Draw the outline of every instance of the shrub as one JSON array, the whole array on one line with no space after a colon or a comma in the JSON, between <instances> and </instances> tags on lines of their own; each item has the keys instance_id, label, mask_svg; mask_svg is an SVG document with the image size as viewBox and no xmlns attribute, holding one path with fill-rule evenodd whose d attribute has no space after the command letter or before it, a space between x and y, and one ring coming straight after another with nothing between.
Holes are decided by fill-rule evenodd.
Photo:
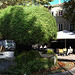
<instances>
[{"instance_id":1,"label":"shrub","mask_svg":"<svg viewBox=\"0 0 75 75\"><path fill-rule=\"evenodd\" d=\"M47 49L47 54L53 54L54 53L52 49Z\"/></svg>"},{"instance_id":2,"label":"shrub","mask_svg":"<svg viewBox=\"0 0 75 75\"><path fill-rule=\"evenodd\" d=\"M36 50L29 50L31 51L27 51L23 53L22 53L16 57L16 61L18 64L22 63L20 64L24 63L27 64L29 62L27 61L32 61L36 59L37 58L41 57L38 51Z\"/></svg>"},{"instance_id":3,"label":"shrub","mask_svg":"<svg viewBox=\"0 0 75 75\"><path fill-rule=\"evenodd\" d=\"M39 52L35 50L30 50L32 51L28 51L17 56L16 60L17 64L16 67L10 69L9 72L9 73L13 73L14 71L14 75L20 75L18 74L22 75L23 74L24 75L26 72L27 75L31 75L31 73L39 71L42 71L48 69L53 65L54 65L54 59L52 58L53 59L49 58L44 58L40 57Z\"/></svg>"},{"instance_id":4,"label":"shrub","mask_svg":"<svg viewBox=\"0 0 75 75\"><path fill-rule=\"evenodd\" d=\"M47 50L43 50L42 53L45 54L53 54L54 56L54 51L51 49L45 49Z\"/></svg>"},{"instance_id":5,"label":"shrub","mask_svg":"<svg viewBox=\"0 0 75 75\"><path fill-rule=\"evenodd\" d=\"M49 39L55 39L57 34L56 35L57 31L57 27L55 18L49 13L48 9L45 9L47 8L36 6L38 7L34 6L26 7L25 8L20 6L14 6L10 7L10 6L0 11L0 30L2 34L3 37L7 39L12 39L16 41L16 43L22 44L27 46L28 49L32 44L41 43L39 44L47 43L51 40Z\"/></svg>"},{"instance_id":6,"label":"shrub","mask_svg":"<svg viewBox=\"0 0 75 75\"><path fill-rule=\"evenodd\" d=\"M31 75L31 73L39 71L42 71L44 68L44 63L39 61L40 60L36 59L32 61L27 61L29 62L25 64L23 61L23 63L19 63L22 65L17 64L17 66L13 68L11 68L9 69L9 73L13 74L14 72L14 75L20 75L18 74L23 75L26 73L26 75Z\"/></svg>"},{"instance_id":7,"label":"shrub","mask_svg":"<svg viewBox=\"0 0 75 75\"><path fill-rule=\"evenodd\" d=\"M27 70L26 74L30 72L30 73L34 72L41 71L44 69L44 63L39 61L37 58L36 60L30 61L27 63L28 67L27 65Z\"/></svg>"},{"instance_id":8,"label":"shrub","mask_svg":"<svg viewBox=\"0 0 75 75\"><path fill-rule=\"evenodd\" d=\"M26 73L26 75L30 75L34 72L42 71L48 69L53 65L54 65L53 62L52 58L51 60L48 59L48 57L45 61L44 58L39 58L37 59L36 59L32 61L28 61L28 63L26 65L23 61L23 63L19 63L22 65L17 64L17 66L13 68L11 68L9 69L9 73L13 74L14 73L16 75L20 75L18 74L23 75ZM42 60L44 61L41 61Z\"/></svg>"},{"instance_id":9,"label":"shrub","mask_svg":"<svg viewBox=\"0 0 75 75\"><path fill-rule=\"evenodd\" d=\"M46 54L47 52L47 50L43 50L42 53L42 54Z\"/></svg>"},{"instance_id":10,"label":"shrub","mask_svg":"<svg viewBox=\"0 0 75 75\"><path fill-rule=\"evenodd\" d=\"M53 64L54 66L54 59L52 58L39 58L38 60L43 63L44 63L43 67L44 65L44 69L49 69Z\"/></svg>"}]
</instances>

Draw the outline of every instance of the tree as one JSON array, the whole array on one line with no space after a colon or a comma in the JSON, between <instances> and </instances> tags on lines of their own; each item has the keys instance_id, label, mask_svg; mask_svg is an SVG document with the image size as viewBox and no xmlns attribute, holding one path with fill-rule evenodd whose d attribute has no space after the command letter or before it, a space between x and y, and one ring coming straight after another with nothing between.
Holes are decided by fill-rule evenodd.
<instances>
[{"instance_id":1,"label":"tree","mask_svg":"<svg viewBox=\"0 0 75 75\"><path fill-rule=\"evenodd\" d=\"M41 44L48 43L51 39L55 39L57 34L57 27L55 18L49 13L48 9L47 9L43 7L33 6L35 7L31 6L33 7L26 7L24 8L20 6L12 6L14 7L10 6L12 7L7 7L6 9L2 9L2 11L0 11L1 15L0 13L0 30L4 38L8 39L12 39L16 41L16 43L24 45L28 47L32 45L33 44L39 43Z\"/></svg>"},{"instance_id":2,"label":"tree","mask_svg":"<svg viewBox=\"0 0 75 75\"><path fill-rule=\"evenodd\" d=\"M64 6L65 10L64 18L68 20L70 20L70 22L74 23L75 21L75 1L73 0L65 0ZM67 1L69 2L66 2Z\"/></svg>"},{"instance_id":3,"label":"tree","mask_svg":"<svg viewBox=\"0 0 75 75\"><path fill-rule=\"evenodd\" d=\"M25 5L30 4L28 5L36 4L40 4L44 5L45 4L50 4L48 3L54 0L1 0L0 3L1 1L0 6L0 8L4 8L11 5L13 6L16 5Z\"/></svg>"}]
</instances>

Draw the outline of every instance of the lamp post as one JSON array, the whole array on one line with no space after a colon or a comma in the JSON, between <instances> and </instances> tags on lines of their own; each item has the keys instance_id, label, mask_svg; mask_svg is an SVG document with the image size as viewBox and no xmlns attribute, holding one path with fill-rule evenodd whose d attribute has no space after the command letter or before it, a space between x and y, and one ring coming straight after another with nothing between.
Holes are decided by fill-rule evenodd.
<instances>
[{"instance_id":1,"label":"lamp post","mask_svg":"<svg viewBox=\"0 0 75 75\"><path fill-rule=\"evenodd\" d=\"M65 40L65 49L66 47L66 38Z\"/></svg>"}]
</instances>

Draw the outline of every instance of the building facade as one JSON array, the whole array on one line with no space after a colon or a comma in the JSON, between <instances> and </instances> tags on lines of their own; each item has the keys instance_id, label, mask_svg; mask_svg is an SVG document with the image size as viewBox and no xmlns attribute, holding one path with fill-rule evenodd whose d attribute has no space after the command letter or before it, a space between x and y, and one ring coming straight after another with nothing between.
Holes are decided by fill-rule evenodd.
<instances>
[{"instance_id":1,"label":"building facade","mask_svg":"<svg viewBox=\"0 0 75 75\"><path fill-rule=\"evenodd\" d=\"M63 14L65 13L65 9L63 7L64 3L59 4L61 3L53 5L52 4L50 11L49 9L50 12L56 19L58 30L58 31L67 30L71 31L75 31L75 24L72 24L71 21L69 21L63 18Z\"/></svg>"},{"instance_id":2,"label":"building facade","mask_svg":"<svg viewBox=\"0 0 75 75\"><path fill-rule=\"evenodd\" d=\"M72 48L75 49L75 38L72 37L73 36L75 35L75 23L73 23L70 21L71 19L69 20L64 19L63 16L66 11L65 11L65 8L62 7L64 6L64 3L61 3L60 0L59 0L59 4L55 4L55 5L50 6L49 10L51 14L52 14L55 18L57 23L57 28L58 28L57 37L60 36L60 39L58 37L56 42L53 42L51 43L51 47L55 49L55 52L57 48L60 48L60 49L67 48L68 50L69 46L71 46ZM66 30L71 31L74 33L71 35L72 38L69 37L69 36L67 36L67 34L68 32L66 32ZM62 36L61 36L63 34L61 33L61 35L58 34L60 31L65 33L65 35L63 35L64 39L62 38ZM68 39L66 39L66 36L67 36ZM66 42L65 42L65 39L66 39ZM64 30L65 30L65 31ZM74 31L74 32L73 32ZM66 36L65 35L66 35ZM69 38L68 37L69 37ZM66 43L66 44L65 44Z\"/></svg>"}]
</instances>

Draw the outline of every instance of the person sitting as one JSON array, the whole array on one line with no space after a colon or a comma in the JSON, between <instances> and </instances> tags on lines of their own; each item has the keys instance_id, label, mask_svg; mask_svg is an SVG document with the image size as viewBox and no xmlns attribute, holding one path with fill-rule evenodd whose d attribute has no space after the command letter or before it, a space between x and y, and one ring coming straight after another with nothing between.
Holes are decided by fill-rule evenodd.
<instances>
[{"instance_id":1,"label":"person sitting","mask_svg":"<svg viewBox=\"0 0 75 75\"><path fill-rule=\"evenodd\" d=\"M1 52L5 51L5 47L4 49L3 45L0 45L0 52Z\"/></svg>"},{"instance_id":2,"label":"person sitting","mask_svg":"<svg viewBox=\"0 0 75 75\"><path fill-rule=\"evenodd\" d=\"M72 46L70 46L67 52L67 55L71 54L72 52L73 54L73 49L70 47Z\"/></svg>"}]
</instances>

